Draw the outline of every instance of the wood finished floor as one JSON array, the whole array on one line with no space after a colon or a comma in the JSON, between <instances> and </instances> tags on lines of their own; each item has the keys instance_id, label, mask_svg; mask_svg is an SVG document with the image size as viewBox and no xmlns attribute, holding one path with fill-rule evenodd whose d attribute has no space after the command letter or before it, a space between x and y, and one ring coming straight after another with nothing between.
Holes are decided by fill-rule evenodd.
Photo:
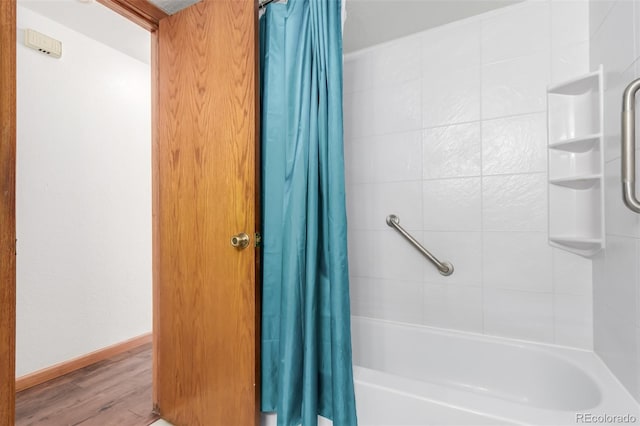
<instances>
[{"instance_id":1,"label":"wood finished floor","mask_svg":"<svg viewBox=\"0 0 640 426\"><path fill-rule=\"evenodd\" d=\"M150 343L138 348L18 393L16 397L16 426L36 425L47 426L73 426L77 425L88 426L147 426L159 418L152 413L152 350Z\"/></svg>"}]
</instances>

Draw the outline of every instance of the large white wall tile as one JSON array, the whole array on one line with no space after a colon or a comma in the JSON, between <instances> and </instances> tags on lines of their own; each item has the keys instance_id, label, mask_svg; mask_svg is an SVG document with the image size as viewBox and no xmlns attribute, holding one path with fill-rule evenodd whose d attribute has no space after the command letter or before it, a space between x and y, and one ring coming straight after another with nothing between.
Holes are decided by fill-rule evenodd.
<instances>
[{"instance_id":1,"label":"large white wall tile","mask_svg":"<svg viewBox=\"0 0 640 426\"><path fill-rule=\"evenodd\" d=\"M543 173L530 174L509 175L497 176L482 177L482 213L483 229L489 231L536 231L545 232L547 228L547 176Z\"/></svg>"},{"instance_id":2,"label":"large white wall tile","mask_svg":"<svg viewBox=\"0 0 640 426\"><path fill-rule=\"evenodd\" d=\"M480 65L480 31L481 26L479 21L471 21L460 25L442 27L427 31L423 34L422 53L422 65L424 70L435 69L442 71L447 72L453 69L464 68L474 68Z\"/></svg>"},{"instance_id":3,"label":"large white wall tile","mask_svg":"<svg viewBox=\"0 0 640 426\"><path fill-rule=\"evenodd\" d=\"M482 21L482 60L485 64L535 53L548 51L550 40L550 30L549 7L548 2L529 2L517 7L513 7ZM514 31L517 25L518 30Z\"/></svg>"},{"instance_id":4,"label":"large white wall tile","mask_svg":"<svg viewBox=\"0 0 640 426\"><path fill-rule=\"evenodd\" d=\"M592 58L591 68L595 69L597 65L601 63L605 65L605 72L620 72L625 70L635 61L634 40L634 1L624 0L620 0L615 2L603 23L592 37L591 40L592 46L591 51L596 54ZM597 1L591 3L594 7Z\"/></svg>"},{"instance_id":5,"label":"large white wall tile","mask_svg":"<svg viewBox=\"0 0 640 426\"><path fill-rule=\"evenodd\" d=\"M555 0L550 2L551 10L551 41L553 50L572 44L584 42L588 42L589 38L589 0Z\"/></svg>"},{"instance_id":6,"label":"large white wall tile","mask_svg":"<svg viewBox=\"0 0 640 426\"><path fill-rule=\"evenodd\" d=\"M482 323L483 316L482 311L482 289L478 287L458 286L452 286L445 284L425 284L424 291L424 325L477 332L481 332L483 328Z\"/></svg>"},{"instance_id":7,"label":"large white wall tile","mask_svg":"<svg viewBox=\"0 0 640 426\"><path fill-rule=\"evenodd\" d=\"M553 281L554 291L558 294L583 295L584 296L592 294L592 260L557 248L553 248Z\"/></svg>"},{"instance_id":8,"label":"large white wall tile","mask_svg":"<svg viewBox=\"0 0 640 426\"><path fill-rule=\"evenodd\" d=\"M482 69L482 118L486 119L542 111L546 110L546 88L549 82L549 51L485 65Z\"/></svg>"},{"instance_id":9,"label":"large white wall tile","mask_svg":"<svg viewBox=\"0 0 640 426\"><path fill-rule=\"evenodd\" d=\"M423 182L423 229L430 231L481 231L481 178L477 177L469 178L455 178L449 179L427 180Z\"/></svg>"},{"instance_id":10,"label":"large white wall tile","mask_svg":"<svg viewBox=\"0 0 640 426\"><path fill-rule=\"evenodd\" d=\"M572 79L590 72L589 41L567 45L565 45L552 50L551 63L551 81L553 84Z\"/></svg>"},{"instance_id":11,"label":"large white wall tile","mask_svg":"<svg viewBox=\"0 0 640 426\"><path fill-rule=\"evenodd\" d=\"M618 316L619 308L597 303L594 303L594 349L613 373L633 395L638 395L638 378L636 369L638 356L638 349L636 329L633 323ZM598 295L594 295L595 302Z\"/></svg>"},{"instance_id":12,"label":"large white wall tile","mask_svg":"<svg viewBox=\"0 0 640 426\"><path fill-rule=\"evenodd\" d=\"M423 127L433 127L466 122L477 121L480 117L480 67L473 68L443 69L425 68L423 76L423 90L422 103L423 117L422 121Z\"/></svg>"},{"instance_id":13,"label":"large white wall tile","mask_svg":"<svg viewBox=\"0 0 640 426\"><path fill-rule=\"evenodd\" d=\"M353 55L346 59L345 57L343 69L343 89L345 93L350 93L367 89L371 89L373 85L372 59L370 54L367 52L357 54Z\"/></svg>"},{"instance_id":14,"label":"large white wall tile","mask_svg":"<svg viewBox=\"0 0 640 426\"><path fill-rule=\"evenodd\" d=\"M356 276L367 277L371 276L371 261L373 254L373 247L374 239L370 232L367 231L354 229L354 228L349 221L348 236L348 250L349 270L350 276Z\"/></svg>"},{"instance_id":15,"label":"large white wall tile","mask_svg":"<svg viewBox=\"0 0 640 426\"><path fill-rule=\"evenodd\" d=\"M369 213L372 205L370 191L371 184L352 184L346 187L346 202L348 226L350 230L366 230L371 229L371 223L372 221L370 213Z\"/></svg>"},{"instance_id":16,"label":"large white wall tile","mask_svg":"<svg viewBox=\"0 0 640 426\"><path fill-rule=\"evenodd\" d=\"M423 256L407 241L398 233L389 227L386 231L372 231L372 258L375 262L369 262L370 277L391 280L414 281L420 281L420 277L424 275L425 260ZM422 240L422 232L412 232L413 236L420 241Z\"/></svg>"},{"instance_id":17,"label":"large white wall tile","mask_svg":"<svg viewBox=\"0 0 640 426\"><path fill-rule=\"evenodd\" d=\"M372 157L371 181L376 182L389 182L413 180L421 180L423 169L422 160L423 156L422 149L422 135L421 131L412 131L414 132L396 133L379 136L371 139L369 153L363 155L366 161L368 155Z\"/></svg>"},{"instance_id":18,"label":"large white wall tile","mask_svg":"<svg viewBox=\"0 0 640 426\"><path fill-rule=\"evenodd\" d=\"M638 310L637 303L638 255L636 251L637 240L633 238L627 238L612 236L608 236L605 263L605 272L606 282L594 286L594 299L600 305L605 305L617 311L617 315L627 322L635 323Z\"/></svg>"},{"instance_id":19,"label":"large white wall tile","mask_svg":"<svg viewBox=\"0 0 640 426\"><path fill-rule=\"evenodd\" d=\"M357 276L350 276L350 300L351 314L361 316L374 317L376 316L375 307L375 281L371 278L365 278Z\"/></svg>"},{"instance_id":20,"label":"large white wall tile","mask_svg":"<svg viewBox=\"0 0 640 426\"><path fill-rule=\"evenodd\" d=\"M640 24L639 26L640 20L640 5L638 1L634 1L633 8L634 6L634 54L635 58L640 58Z\"/></svg>"},{"instance_id":21,"label":"large white wall tile","mask_svg":"<svg viewBox=\"0 0 640 426\"><path fill-rule=\"evenodd\" d=\"M373 86L377 88L388 86L393 86L401 83L418 79L421 77L421 60L420 56L421 48L421 40L419 35L406 37L384 45L381 48L369 51L371 58L371 72L373 79Z\"/></svg>"},{"instance_id":22,"label":"large white wall tile","mask_svg":"<svg viewBox=\"0 0 640 426\"><path fill-rule=\"evenodd\" d=\"M410 181L406 182L358 184L349 186L348 214L349 224L357 229L380 230L389 229L386 223L386 217L391 214L395 214L400 218L401 224L406 230L421 230L423 218L422 211L422 181Z\"/></svg>"},{"instance_id":23,"label":"large white wall tile","mask_svg":"<svg viewBox=\"0 0 640 426\"><path fill-rule=\"evenodd\" d=\"M635 286L636 296L636 303L635 322L636 326L640 327L640 262L636 262L636 282ZM636 239L636 255L640 255L640 239ZM640 351L640 340L637 340L638 344ZM639 376L640 374L640 370L638 370Z\"/></svg>"},{"instance_id":24,"label":"large white wall tile","mask_svg":"<svg viewBox=\"0 0 640 426\"><path fill-rule=\"evenodd\" d=\"M554 338L553 305L553 295L549 293L537 293L488 288L484 290L484 333L495 335L548 342L553 342Z\"/></svg>"},{"instance_id":25,"label":"large white wall tile","mask_svg":"<svg viewBox=\"0 0 640 426\"><path fill-rule=\"evenodd\" d=\"M374 103L375 90L366 90L349 93L344 93L343 98L343 109L344 135L345 139L349 140L357 138L362 138L372 134L372 126L374 110Z\"/></svg>"},{"instance_id":26,"label":"large white wall tile","mask_svg":"<svg viewBox=\"0 0 640 426\"><path fill-rule=\"evenodd\" d=\"M423 284L417 281L383 280L369 278L361 279L356 279L356 285L351 285L357 292L352 310L353 315L365 316L383 319L417 324L423 322Z\"/></svg>"},{"instance_id":27,"label":"large white wall tile","mask_svg":"<svg viewBox=\"0 0 640 426\"><path fill-rule=\"evenodd\" d=\"M435 178L479 176L481 172L481 126L478 122L427 129L423 132L423 175L424 179Z\"/></svg>"},{"instance_id":28,"label":"large white wall tile","mask_svg":"<svg viewBox=\"0 0 640 426\"><path fill-rule=\"evenodd\" d=\"M591 39L599 29L610 12L615 3L620 0L589 0L589 30Z\"/></svg>"},{"instance_id":29,"label":"large white wall tile","mask_svg":"<svg viewBox=\"0 0 640 426\"><path fill-rule=\"evenodd\" d=\"M552 292L552 283L551 248L548 244L546 233L520 232L485 232L483 243L483 281L486 287L491 287L542 292Z\"/></svg>"},{"instance_id":30,"label":"large white wall tile","mask_svg":"<svg viewBox=\"0 0 640 426\"><path fill-rule=\"evenodd\" d=\"M482 232L424 232L421 244L443 262L447 261L454 265L454 274L447 276L441 275L436 268L425 259L424 278L425 282L434 284L439 283L449 285L455 285L480 286L482 281Z\"/></svg>"},{"instance_id":31,"label":"large white wall tile","mask_svg":"<svg viewBox=\"0 0 640 426\"><path fill-rule=\"evenodd\" d=\"M422 216L422 194L420 181L410 181L412 182L389 183L376 184L370 186L370 194L372 202L370 213L370 229L390 229L386 223L387 216L391 214L395 214L400 218L401 224L406 230L418 230L422 229L420 220Z\"/></svg>"},{"instance_id":32,"label":"large white wall tile","mask_svg":"<svg viewBox=\"0 0 640 426\"><path fill-rule=\"evenodd\" d=\"M547 153L546 118L544 113L538 113L500 119L484 121L482 127L482 162L484 174L498 174L536 172L546 171L546 165Z\"/></svg>"},{"instance_id":33,"label":"large white wall tile","mask_svg":"<svg viewBox=\"0 0 640 426\"><path fill-rule=\"evenodd\" d=\"M592 349L593 345L593 319L592 294L580 295L554 294L554 301L555 343L563 345Z\"/></svg>"},{"instance_id":34,"label":"large white wall tile","mask_svg":"<svg viewBox=\"0 0 640 426\"><path fill-rule=\"evenodd\" d=\"M605 163L605 215L606 221L605 225L607 234L611 235L631 237L640 237L640 215L633 212L625 206L622 198L621 181L621 166L619 158Z\"/></svg>"},{"instance_id":35,"label":"large white wall tile","mask_svg":"<svg viewBox=\"0 0 640 426\"><path fill-rule=\"evenodd\" d=\"M373 165L374 161L372 139L370 138L364 138L360 139L345 139L344 144L345 178L347 185L358 183L367 183L373 181Z\"/></svg>"},{"instance_id":36,"label":"large white wall tile","mask_svg":"<svg viewBox=\"0 0 640 426\"><path fill-rule=\"evenodd\" d=\"M622 96L626 87L634 78L634 67L631 67L625 71L609 68L607 62L603 63L604 73L604 85L605 89L604 96L604 122L603 126L604 138L605 161L609 161L621 157L621 123L620 119L621 115Z\"/></svg>"},{"instance_id":37,"label":"large white wall tile","mask_svg":"<svg viewBox=\"0 0 640 426\"><path fill-rule=\"evenodd\" d=\"M368 118L368 125L372 127L374 134L383 134L421 129L421 80L418 79L393 86L377 88L373 97L373 115Z\"/></svg>"}]
</instances>

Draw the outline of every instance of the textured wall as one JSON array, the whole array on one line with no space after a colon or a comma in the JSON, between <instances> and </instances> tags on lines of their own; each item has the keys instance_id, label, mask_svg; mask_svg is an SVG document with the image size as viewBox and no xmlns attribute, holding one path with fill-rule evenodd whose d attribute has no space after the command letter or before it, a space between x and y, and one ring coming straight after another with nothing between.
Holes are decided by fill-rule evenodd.
<instances>
[{"instance_id":1,"label":"textured wall","mask_svg":"<svg viewBox=\"0 0 640 426\"><path fill-rule=\"evenodd\" d=\"M19 6L18 11L18 29L31 28L61 40L63 44L63 56L58 61L18 44L17 49L17 123L18 127L17 154L17 376L23 375L151 331L151 271L150 70L148 65Z\"/></svg>"},{"instance_id":2,"label":"textured wall","mask_svg":"<svg viewBox=\"0 0 640 426\"><path fill-rule=\"evenodd\" d=\"M589 348L592 344L591 261L551 247L547 243L546 85L589 72L588 5L587 1L526 2L348 55L345 59L345 121L352 304L353 314ZM384 222L389 212L399 214L402 225L436 255L455 264L455 274L444 278Z\"/></svg>"},{"instance_id":3,"label":"textured wall","mask_svg":"<svg viewBox=\"0 0 640 426\"><path fill-rule=\"evenodd\" d=\"M594 260L594 349L636 399L640 399L640 304L639 278L640 256L640 216L627 209L622 202L620 176L620 121L622 93L626 85L640 74L640 2L627 0L610 1L592 0L590 6L591 66L594 70L601 63L605 71L604 122L605 146L606 250Z\"/></svg>"}]
</instances>

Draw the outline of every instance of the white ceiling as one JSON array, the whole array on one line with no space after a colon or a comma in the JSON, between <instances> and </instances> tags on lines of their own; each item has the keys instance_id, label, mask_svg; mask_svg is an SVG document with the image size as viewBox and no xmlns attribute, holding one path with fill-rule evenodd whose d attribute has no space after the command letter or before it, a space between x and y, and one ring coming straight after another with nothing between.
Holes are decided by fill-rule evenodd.
<instances>
[{"instance_id":1,"label":"white ceiling","mask_svg":"<svg viewBox=\"0 0 640 426\"><path fill-rule=\"evenodd\" d=\"M397 38L512 4L523 0L346 0L347 18L344 30L344 52L347 53ZM76 0L18 0L19 4L100 42L149 64L150 52L150 38L148 32L95 1L83 2ZM170 14L200 0L151 0Z\"/></svg>"},{"instance_id":2,"label":"white ceiling","mask_svg":"<svg viewBox=\"0 0 640 426\"><path fill-rule=\"evenodd\" d=\"M523 0L346 0L347 17L344 28L343 49L347 53L397 38L425 30L522 1Z\"/></svg>"},{"instance_id":3,"label":"white ceiling","mask_svg":"<svg viewBox=\"0 0 640 426\"><path fill-rule=\"evenodd\" d=\"M18 0L18 4L48 18L111 47L146 63L150 63L150 33L142 28L97 2L81 2L77 0Z\"/></svg>"}]
</instances>

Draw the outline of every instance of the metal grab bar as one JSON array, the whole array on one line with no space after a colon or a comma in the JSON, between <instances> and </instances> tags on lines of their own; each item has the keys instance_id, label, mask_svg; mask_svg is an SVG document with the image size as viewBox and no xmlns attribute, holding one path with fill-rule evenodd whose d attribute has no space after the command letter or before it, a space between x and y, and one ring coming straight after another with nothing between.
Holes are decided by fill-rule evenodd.
<instances>
[{"instance_id":1,"label":"metal grab bar","mask_svg":"<svg viewBox=\"0 0 640 426\"><path fill-rule=\"evenodd\" d=\"M435 265L441 275L448 276L454 272L454 268L452 264L448 262L441 262L426 249L403 228L399 224L399 217L393 214L387 216L386 221L387 225L394 228L411 243L417 249Z\"/></svg>"},{"instance_id":2,"label":"metal grab bar","mask_svg":"<svg viewBox=\"0 0 640 426\"><path fill-rule=\"evenodd\" d=\"M622 166L622 185L623 199L626 206L631 210L640 214L640 202L636 196L635 185L636 162L635 155L635 96L640 88L640 79L636 79L629 84L626 88L623 95L622 120L622 156L621 160Z\"/></svg>"}]
</instances>

